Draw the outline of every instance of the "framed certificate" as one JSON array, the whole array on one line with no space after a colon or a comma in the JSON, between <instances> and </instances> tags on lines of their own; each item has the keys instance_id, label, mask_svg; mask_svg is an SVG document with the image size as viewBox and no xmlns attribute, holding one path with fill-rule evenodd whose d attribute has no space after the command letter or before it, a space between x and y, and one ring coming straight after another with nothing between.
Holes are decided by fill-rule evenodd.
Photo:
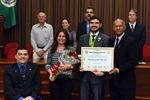
<instances>
[{"instance_id":1,"label":"framed certificate","mask_svg":"<svg viewBox=\"0 0 150 100\"><path fill-rule=\"evenodd\" d=\"M105 72L109 71L114 68L114 48L110 47L82 47L81 50L81 67L83 67L83 70L86 71L91 71L95 69Z\"/></svg>"}]
</instances>

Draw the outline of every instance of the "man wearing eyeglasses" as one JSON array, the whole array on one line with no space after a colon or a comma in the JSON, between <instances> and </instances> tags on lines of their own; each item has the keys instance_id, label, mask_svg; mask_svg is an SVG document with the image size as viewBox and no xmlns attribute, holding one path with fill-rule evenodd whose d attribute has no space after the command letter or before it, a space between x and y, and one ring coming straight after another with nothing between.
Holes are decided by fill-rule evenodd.
<instances>
[{"instance_id":1,"label":"man wearing eyeglasses","mask_svg":"<svg viewBox=\"0 0 150 100\"><path fill-rule=\"evenodd\" d=\"M137 21L136 21L138 17L138 13L136 9L132 9L129 11L128 20L129 18L129 22L126 26L126 28L125 33L135 39L136 43L138 46L138 52L139 56L138 54L139 60L137 61L141 62L142 61L143 47L145 43L146 39L146 32L145 25L137 23Z\"/></svg>"}]
</instances>

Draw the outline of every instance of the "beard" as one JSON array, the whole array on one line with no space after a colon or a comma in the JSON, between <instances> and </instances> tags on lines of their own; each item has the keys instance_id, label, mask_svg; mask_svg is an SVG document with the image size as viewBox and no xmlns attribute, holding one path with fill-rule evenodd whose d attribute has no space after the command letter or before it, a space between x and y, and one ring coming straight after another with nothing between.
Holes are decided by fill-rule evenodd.
<instances>
[{"instance_id":1,"label":"beard","mask_svg":"<svg viewBox=\"0 0 150 100\"><path fill-rule=\"evenodd\" d=\"M99 31L101 29L99 28L95 30L91 30L90 28L90 31L95 33Z\"/></svg>"}]
</instances>

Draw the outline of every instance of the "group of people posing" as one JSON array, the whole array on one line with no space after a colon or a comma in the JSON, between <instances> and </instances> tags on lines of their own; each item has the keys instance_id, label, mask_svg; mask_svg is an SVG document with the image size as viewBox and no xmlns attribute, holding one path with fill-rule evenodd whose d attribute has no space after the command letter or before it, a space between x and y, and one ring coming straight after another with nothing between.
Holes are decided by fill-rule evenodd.
<instances>
[{"instance_id":1,"label":"group of people posing","mask_svg":"<svg viewBox=\"0 0 150 100\"><path fill-rule=\"evenodd\" d=\"M108 72L104 72L96 70L90 71L83 71L81 64L76 65L64 63L60 70L65 71L79 69L79 88L80 100L90 100L92 94L93 100L104 100L105 80L106 75L109 75L109 80L110 100L135 100L136 79L135 72L135 68L138 62L142 61L142 49L145 42L146 38L145 26L136 22L137 17L138 17L136 9L130 9L128 17L130 22L126 25L122 19L116 19L113 23L113 30L115 34L115 38L110 38L105 34L101 32L102 23L101 19L94 15L94 9L91 7L87 7L85 10L85 14L86 20L82 22L78 25L77 33L71 30L69 20L65 18L61 20L61 28L57 32L53 39L53 29L51 25L46 23L46 17L45 13L41 12L38 15L39 23L33 26L31 32L31 43L33 47L34 52L33 59L43 59L47 60L46 67L45 65L46 70L49 75L49 86L50 90L51 100L71 100L71 94L73 87L73 72L68 75L64 74L60 74L55 80L52 77L52 70L51 70L58 61L58 59L62 54L64 50L75 50L80 56L81 52L81 47L114 47L114 68ZM4 72L4 88L5 96L6 100L36 100L40 99L41 81L40 71L38 65L28 62L29 55L28 54L28 50L24 47L19 47L16 51L16 63L6 68ZM24 70L25 68L25 75L23 75Z\"/></svg>"}]
</instances>

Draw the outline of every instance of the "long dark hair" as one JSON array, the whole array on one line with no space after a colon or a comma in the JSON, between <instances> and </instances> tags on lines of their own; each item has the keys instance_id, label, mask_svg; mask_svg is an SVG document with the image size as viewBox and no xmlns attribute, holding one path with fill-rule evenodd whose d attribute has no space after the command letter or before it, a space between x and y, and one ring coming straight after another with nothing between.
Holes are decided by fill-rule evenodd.
<instances>
[{"instance_id":1,"label":"long dark hair","mask_svg":"<svg viewBox=\"0 0 150 100\"><path fill-rule=\"evenodd\" d=\"M66 40L65 44L64 44L66 49L68 49L68 46L70 46L69 38L68 33L66 29L60 28L57 32L55 38L54 37L54 42L51 49L51 53L55 53L55 51L56 51L58 46L58 42L57 39L60 32L63 32L66 38Z\"/></svg>"}]
</instances>

